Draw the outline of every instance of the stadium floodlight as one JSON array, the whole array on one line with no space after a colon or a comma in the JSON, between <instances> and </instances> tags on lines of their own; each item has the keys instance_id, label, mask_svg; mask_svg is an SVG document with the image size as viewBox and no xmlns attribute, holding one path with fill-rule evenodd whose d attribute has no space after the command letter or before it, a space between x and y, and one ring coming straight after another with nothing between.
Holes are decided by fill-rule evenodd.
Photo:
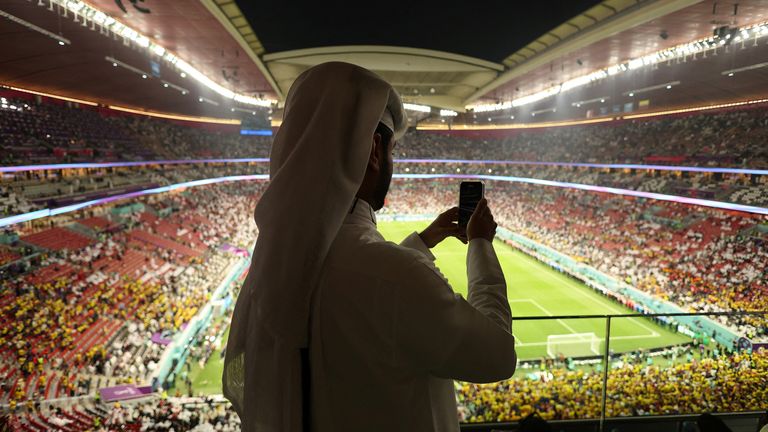
<instances>
[{"instance_id":1,"label":"stadium floodlight","mask_svg":"<svg viewBox=\"0 0 768 432\"><path fill-rule=\"evenodd\" d=\"M414 104L410 103L403 103L403 107L407 110L415 111L425 113L429 113L431 112L431 108L430 106Z\"/></svg>"},{"instance_id":2,"label":"stadium floodlight","mask_svg":"<svg viewBox=\"0 0 768 432\"><path fill-rule=\"evenodd\" d=\"M252 109L249 109L237 107L232 107L231 110L233 112L237 111L253 115L255 115L258 113Z\"/></svg>"},{"instance_id":3,"label":"stadium floodlight","mask_svg":"<svg viewBox=\"0 0 768 432\"><path fill-rule=\"evenodd\" d=\"M202 102L207 103L215 106L219 106L220 104L216 101L212 100L208 98L203 97L199 97L198 100L199 102L204 103Z\"/></svg>"},{"instance_id":4,"label":"stadium floodlight","mask_svg":"<svg viewBox=\"0 0 768 432\"><path fill-rule=\"evenodd\" d=\"M622 93L625 96L632 96L637 95L655 90L662 89L669 89L682 83L679 81L672 81L652 86L650 86L638 89L635 89Z\"/></svg>"},{"instance_id":5,"label":"stadium floodlight","mask_svg":"<svg viewBox=\"0 0 768 432\"><path fill-rule=\"evenodd\" d=\"M105 60L111 63L114 67L118 66L140 75L142 78L146 79L148 76L148 72L144 71L140 69L118 60L110 56L105 56Z\"/></svg>"},{"instance_id":6,"label":"stadium floodlight","mask_svg":"<svg viewBox=\"0 0 768 432\"><path fill-rule=\"evenodd\" d=\"M768 66L768 62L759 63L738 68L722 71L721 75L733 76L736 73L738 73L761 68Z\"/></svg>"},{"instance_id":7,"label":"stadium floodlight","mask_svg":"<svg viewBox=\"0 0 768 432\"><path fill-rule=\"evenodd\" d=\"M511 102L513 107L518 107L539 101L541 100L560 93L561 89L561 85L556 85L545 90L523 97L515 99Z\"/></svg>"},{"instance_id":8,"label":"stadium floodlight","mask_svg":"<svg viewBox=\"0 0 768 432\"><path fill-rule=\"evenodd\" d=\"M517 107L533 103L548 97L612 76L631 70L636 70L645 66L654 65L663 61L670 61L677 58L682 58L699 53L704 53L711 49L717 50L717 48L731 41L733 36L737 35L741 32L740 38L754 37L755 39L768 35L768 23L760 23L740 29L735 29L733 34L729 32L722 35L715 34L714 36L682 44L618 63L566 81L558 85L518 98L493 104L481 104L465 107L469 110L480 112L502 110L511 107Z\"/></svg>"},{"instance_id":9,"label":"stadium floodlight","mask_svg":"<svg viewBox=\"0 0 768 432\"><path fill-rule=\"evenodd\" d=\"M572 106L580 107L583 105L588 105L594 103L601 102L599 103L604 103L605 101L610 99L610 96L605 96L601 97L598 97L586 100L576 101L571 103Z\"/></svg>"},{"instance_id":10,"label":"stadium floodlight","mask_svg":"<svg viewBox=\"0 0 768 432\"><path fill-rule=\"evenodd\" d=\"M552 112L556 112L556 108L554 107L550 107L552 108L547 108L534 111L532 111L532 115L537 115Z\"/></svg>"},{"instance_id":11,"label":"stadium floodlight","mask_svg":"<svg viewBox=\"0 0 768 432\"><path fill-rule=\"evenodd\" d=\"M471 110L476 113L479 113L493 111L503 110L512 108L512 101L508 102L489 104L480 104L472 106L468 106L467 109Z\"/></svg>"},{"instance_id":12,"label":"stadium floodlight","mask_svg":"<svg viewBox=\"0 0 768 432\"><path fill-rule=\"evenodd\" d=\"M548 335L546 345L547 355L553 359L560 355L571 358L600 356L600 339L593 333L569 333L571 334Z\"/></svg>"},{"instance_id":13,"label":"stadium floodlight","mask_svg":"<svg viewBox=\"0 0 768 432\"><path fill-rule=\"evenodd\" d=\"M62 36L49 31L29 22L4 11L0 9L0 16L25 27L30 30L32 30L56 40L58 44L62 46L71 44L70 40Z\"/></svg>"},{"instance_id":14,"label":"stadium floodlight","mask_svg":"<svg viewBox=\"0 0 768 432\"><path fill-rule=\"evenodd\" d=\"M107 14L80 0L49 0L48 4L52 7L54 4L62 8L65 15L68 10L75 14L74 19L82 18L84 25L88 19L106 30L127 40L147 50L150 55L160 57L168 63L176 67L181 73L182 78L189 75L211 90L225 98L234 100L247 105L270 106L278 101L260 98L255 98L239 94L220 85L188 63L136 30L120 22ZM69 40L35 26L37 31L43 32L51 37L69 44ZM0 10L0 15L8 15L8 18L17 22L23 21ZM38 5L45 6L44 2L39 2ZM28 26L33 26L30 22Z\"/></svg>"}]
</instances>

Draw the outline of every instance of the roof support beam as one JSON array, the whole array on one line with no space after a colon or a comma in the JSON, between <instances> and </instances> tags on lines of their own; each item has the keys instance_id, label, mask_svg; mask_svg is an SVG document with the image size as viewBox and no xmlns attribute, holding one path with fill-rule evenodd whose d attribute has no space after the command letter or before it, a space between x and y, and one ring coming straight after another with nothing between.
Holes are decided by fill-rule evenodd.
<instances>
[{"instance_id":1,"label":"roof support beam","mask_svg":"<svg viewBox=\"0 0 768 432\"><path fill-rule=\"evenodd\" d=\"M277 96L280 101L284 100L285 96L278 85L270 72L266 67L260 58L253 50L238 30L232 23L229 17L227 17L217 4L212 0L199 0L206 8L222 25L230 34L259 69Z\"/></svg>"},{"instance_id":2,"label":"roof support beam","mask_svg":"<svg viewBox=\"0 0 768 432\"><path fill-rule=\"evenodd\" d=\"M549 49L529 57L520 64L513 67L502 74L498 78L481 88L470 96L464 101L465 105L478 99L513 79L520 77L569 53L585 47L636 26L666 15L700 2L702 0L657 0L638 4L616 15L573 35L554 45ZM526 49L536 52L529 46L520 50ZM568 21L569 25L577 27Z\"/></svg>"}]
</instances>

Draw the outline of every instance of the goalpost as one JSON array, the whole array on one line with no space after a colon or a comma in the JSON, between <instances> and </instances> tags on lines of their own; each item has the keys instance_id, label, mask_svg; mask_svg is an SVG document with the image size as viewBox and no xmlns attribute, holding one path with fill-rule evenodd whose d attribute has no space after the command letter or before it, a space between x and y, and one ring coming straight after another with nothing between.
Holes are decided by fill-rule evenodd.
<instances>
[{"instance_id":1,"label":"goalpost","mask_svg":"<svg viewBox=\"0 0 768 432\"><path fill-rule=\"evenodd\" d=\"M587 357L596 355L600 355L600 339L593 333L570 333L572 334L549 335L547 338L547 356L554 358L561 354L567 357Z\"/></svg>"}]
</instances>

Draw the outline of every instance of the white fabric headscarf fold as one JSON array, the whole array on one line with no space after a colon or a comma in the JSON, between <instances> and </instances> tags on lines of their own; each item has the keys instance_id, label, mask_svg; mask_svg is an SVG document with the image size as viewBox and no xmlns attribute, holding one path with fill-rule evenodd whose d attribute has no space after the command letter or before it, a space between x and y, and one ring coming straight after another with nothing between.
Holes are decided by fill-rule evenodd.
<instances>
[{"instance_id":1,"label":"white fabric headscarf fold","mask_svg":"<svg viewBox=\"0 0 768 432\"><path fill-rule=\"evenodd\" d=\"M300 349L308 346L310 301L327 253L341 226L363 179L372 147L372 138L379 121L394 130L396 139L402 136L407 126L401 100L396 91L379 76L363 68L346 63L332 62L316 66L302 73L291 87L286 102L283 122L273 142L270 165L270 182L256 208L255 219L259 232L249 273L236 303L226 353L222 389L240 416L243 431L276 432L298 432L302 430L302 398Z\"/></svg>"}]
</instances>

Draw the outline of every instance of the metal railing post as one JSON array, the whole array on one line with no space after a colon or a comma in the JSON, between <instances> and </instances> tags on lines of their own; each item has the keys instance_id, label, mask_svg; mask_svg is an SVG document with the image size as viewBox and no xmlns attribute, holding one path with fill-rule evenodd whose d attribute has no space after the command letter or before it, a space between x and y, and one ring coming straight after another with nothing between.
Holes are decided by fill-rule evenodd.
<instances>
[{"instance_id":1,"label":"metal railing post","mask_svg":"<svg viewBox=\"0 0 768 432\"><path fill-rule=\"evenodd\" d=\"M604 427L606 415L607 389L607 384L608 374L610 367L610 337L611 317L610 315L606 317L605 340L605 346L603 356L603 361L604 367L602 385L602 405L600 415L599 432L604 432Z\"/></svg>"}]
</instances>

